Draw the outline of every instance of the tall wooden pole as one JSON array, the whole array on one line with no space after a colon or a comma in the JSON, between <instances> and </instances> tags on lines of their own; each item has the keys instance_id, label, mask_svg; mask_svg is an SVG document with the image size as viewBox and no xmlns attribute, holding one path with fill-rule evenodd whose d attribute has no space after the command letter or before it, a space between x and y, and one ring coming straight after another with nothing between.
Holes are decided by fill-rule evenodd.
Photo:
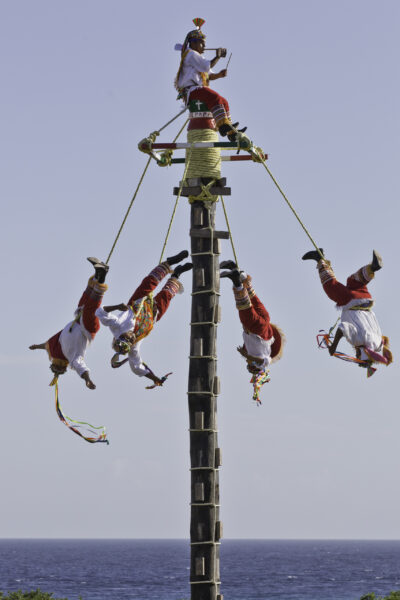
<instances>
[{"instance_id":1,"label":"tall wooden pole","mask_svg":"<svg viewBox=\"0 0 400 600\"><path fill-rule=\"evenodd\" d=\"M214 238L215 203L210 203L196 202L191 205L191 245L192 261L194 266L193 273L189 378L188 389L190 435L191 491L191 524L190 528L191 558L190 582L191 586L191 600L216 600L220 598L219 541L221 534L221 524L219 518L219 468L221 461L217 438L217 396L219 392L219 382L217 374L217 324L219 320L219 240ZM197 237L200 232L207 233L208 237Z\"/></svg>"},{"instance_id":2,"label":"tall wooden pole","mask_svg":"<svg viewBox=\"0 0 400 600\"><path fill-rule=\"evenodd\" d=\"M217 325L220 320L219 293L219 270L220 238L229 238L228 232L215 231L215 208L218 195L230 194L230 189L225 187L225 179L217 180L210 192L214 194L214 201L195 199L202 184L206 184L210 179L199 178L189 180L189 186L182 189L182 195L191 196L191 225L190 230L193 271L190 348L188 394L190 441L191 489L191 521L190 528L191 562L190 574L191 600L223 600L220 590L220 570L219 549L222 527L220 519L219 474L221 455L217 437L217 397L219 393L219 380L217 374Z\"/></svg>"}]
</instances>

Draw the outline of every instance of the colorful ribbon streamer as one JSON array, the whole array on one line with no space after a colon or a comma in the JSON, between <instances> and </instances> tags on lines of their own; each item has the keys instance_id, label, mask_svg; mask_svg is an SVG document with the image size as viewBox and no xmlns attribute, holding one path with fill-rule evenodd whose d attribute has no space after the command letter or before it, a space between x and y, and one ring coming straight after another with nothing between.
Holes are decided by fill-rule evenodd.
<instances>
[{"instance_id":1,"label":"colorful ribbon streamer","mask_svg":"<svg viewBox=\"0 0 400 600\"><path fill-rule=\"evenodd\" d=\"M109 444L107 437L106 430L104 426L97 427L85 422L77 421L63 414L59 400L58 383L58 377L55 377L49 386L55 386L55 398L56 410L60 420L72 431L85 440L90 443L94 443L103 442ZM85 429L87 433L84 433Z\"/></svg>"},{"instance_id":2,"label":"colorful ribbon streamer","mask_svg":"<svg viewBox=\"0 0 400 600\"><path fill-rule=\"evenodd\" d=\"M263 372L253 375L250 381L253 385L253 395L252 399L256 402L259 407L262 403L260 397L260 392L261 388L265 383L270 381L269 375L267 371Z\"/></svg>"},{"instance_id":3,"label":"colorful ribbon streamer","mask_svg":"<svg viewBox=\"0 0 400 600\"><path fill-rule=\"evenodd\" d=\"M358 364L358 366L363 367L367 369L367 377L371 377L376 371L376 368L372 367L371 363L353 356L348 355L344 353L336 351L333 355L338 358L347 362L350 362ZM320 329L321 333L316 336L317 340L318 347L321 349L327 349L331 344L331 336L327 333Z\"/></svg>"}]
</instances>

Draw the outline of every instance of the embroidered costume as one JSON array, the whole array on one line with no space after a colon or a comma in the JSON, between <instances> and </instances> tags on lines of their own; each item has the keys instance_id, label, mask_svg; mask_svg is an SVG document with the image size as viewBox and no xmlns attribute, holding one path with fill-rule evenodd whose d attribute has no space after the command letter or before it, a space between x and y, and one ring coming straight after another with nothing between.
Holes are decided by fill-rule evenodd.
<instances>
[{"instance_id":1,"label":"embroidered costume","mask_svg":"<svg viewBox=\"0 0 400 600\"><path fill-rule=\"evenodd\" d=\"M177 44L175 48L181 50L181 62L175 80L175 86L179 93L178 98L182 97L190 109L190 118L194 117L212 120L212 127L218 130L222 136L228 135L230 141L236 141L237 137L236 127L239 123L232 124L229 105L226 99L209 87L209 80L226 76L226 69L216 74L211 68L221 57L226 55L226 49L217 49L217 55L211 61L203 57L205 36L200 27L205 22L201 19L193 19L198 28L189 32L186 37L183 45ZM239 133L245 132L246 128L242 128Z\"/></svg>"},{"instance_id":2,"label":"embroidered costume","mask_svg":"<svg viewBox=\"0 0 400 600\"><path fill-rule=\"evenodd\" d=\"M382 267L382 259L374 250L372 262L349 276L345 285L337 281L330 262L324 258L316 251L310 251L303 256L303 260L312 259L317 260L317 267L323 288L328 297L336 303L337 307L342 310L338 331L330 348L330 354L334 353L342 335L356 350L357 358L368 363L379 362L387 365L392 362L392 355L389 349L389 338L383 336L375 314L372 309L374 302L368 289L367 284L375 277L375 272ZM322 255L324 250L320 249Z\"/></svg>"},{"instance_id":3,"label":"embroidered costume","mask_svg":"<svg viewBox=\"0 0 400 600\"><path fill-rule=\"evenodd\" d=\"M188 252L184 251L174 257L168 258L166 262L160 264L151 271L149 275L145 277L140 285L134 292L126 305L117 305L109 307L99 307L96 311L96 315L104 326L108 326L113 335L113 347L116 352L112 360L112 367L118 367L128 361L131 369L136 375L148 377L154 381L160 381L141 359L140 348L142 340L149 335L153 328L155 323L160 320L167 310L173 297L178 293L183 293L183 287L178 278L180 274L192 268L192 264L188 263L179 266L172 272L171 265L188 256ZM153 293L159 284L169 273L171 276L160 292L153 298ZM119 353L129 355L124 361L118 362Z\"/></svg>"},{"instance_id":4,"label":"embroidered costume","mask_svg":"<svg viewBox=\"0 0 400 600\"><path fill-rule=\"evenodd\" d=\"M89 371L84 359L88 345L95 337L100 328L99 320L95 313L100 306L107 286L104 282L109 267L97 259L87 259L95 266L95 275L89 279L88 284L79 301L74 320L70 322L60 331L54 335L45 343L31 346L30 349L43 349L47 350L51 365L51 369L56 376L65 372L68 366L84 379L89 387L96 387L90 380Z\"/></svg>"},{"instance_id":5,"label":"embroidered costume","mask_svg":"<svg viewBox=\"0 0 400 600\"><path fill-rule=\"evenodd\" d=\"M237 349L247 361L247 368L253 375L251 382L254 387L253 399L260 403L259 390L262 384L269 381L269 365L281 357L283 349L284 337L282 332L275 324L271 323L270 316L264 305L258 297L252 285L252 280L250 276L238 270L235 263L231 261L221 262L221 268L228 268L232 270L221 273L221 277L229 277L233 283L233 292L240 319L243 326L243 338L244 344Z\"/></svg>"},{"instance_id":6,"label":"embroidered costume","mask_svg":"<svg viewBox=\"0 0 400 600\"><path fill-rule=\"evenodd\" d=\"M150 374L150 370L144 365L140 355L140 348L141 342L152 330L156 321L160 320L168 308L171 300L176 294L183 292L183 287L177 278L171 277L161 291L153 299L151 295L163 278L172 271L167 263L163 263L151 271L132 295L128 303L129 309L118 314L107 313L102 307L97 309L96 314L103 325L108 326L116 340L123 334L133 330L135 340L128 353L128 359L131 370L140 377Z\"/></svg>"}]
</instances>

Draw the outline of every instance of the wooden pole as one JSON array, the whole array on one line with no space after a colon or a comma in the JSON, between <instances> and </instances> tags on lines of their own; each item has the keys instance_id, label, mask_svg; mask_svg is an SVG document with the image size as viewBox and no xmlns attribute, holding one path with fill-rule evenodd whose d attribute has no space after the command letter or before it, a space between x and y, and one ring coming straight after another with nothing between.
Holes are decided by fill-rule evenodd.
<instances>
[{"instance_id":1,"label":"wooden pole","mask_svg":"<svg viewBox=\"0 0 400 600\"><path fill-rule=\"evenodd\" d=\"M217 397L219 393L219 380L217 374L217 325L220 319L218 299L219 295L219 257L220 251L218 234L215 230L215 202L194 201L191 205L191 249L193 268L190 353L188 392L190 435L191 493L191 523L190 527L191 561L190 577L191 591L191 600L223 600L220 591L219 542L222 535L222 529L219 514L219 467L221 463L221 455L217 438Z\"/></svg>"},{"instance_id":2,"label":"wooden pole","mask_svg":"<svg viewBox=\"0 0 400 600\"><path fill-rule=\"evenodd\" d=\"M190 441L191 499L191 516L190 529L191 561L190 574L191 600L223 600L220 590L220 565L219 550L223 527L220 520L219 469L221 462L221 454L217 437L217 397L219 393L219 380L217 374L217 325L220 320L219 297L219 271L220 239L229 239L229 232L215 230L216 202L219 196L230 195L231 191L226 185L226 178L221 178L218 167L219 153L210 160L208 149L190 151L186 156L191 162L185 170L185 179L174 190L174 194L189 198L191 209L190 233L193 270L188 396Z\"/></svg>"}]
</instances>

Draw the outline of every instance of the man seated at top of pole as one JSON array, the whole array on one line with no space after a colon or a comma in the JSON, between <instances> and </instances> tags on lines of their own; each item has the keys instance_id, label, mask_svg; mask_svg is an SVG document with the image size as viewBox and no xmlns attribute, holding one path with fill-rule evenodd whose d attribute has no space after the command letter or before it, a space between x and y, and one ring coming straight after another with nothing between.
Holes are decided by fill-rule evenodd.
<instances>
[{"instance_id":1,"label":"man seated at top of pole","mask_svg":"<svg viewBox=\"0 0 400 600\"><path fill-rule=\"evenodd\" d=\"M206 108L211 114L217 129L222 136L227 136L231 142L236 142L238 137L237 123L232 124L228 101L209 87L209 80L214 80L225 77L228 73L226 68L217 73L213 73L212 69L221 57L226 57L226 49L217 47L215 57L208 61L203 55L205 49L205 35L201 30L201 26L206 22L202 19L193 19L197 28L188 33L183 44L175 44L175 50L181 50L181 62L175 80L175 87L179 93L178 98L182 98L193 112L204 112ZM243 133L247 128L245 127L239 131Z\"/></svg>"}]
</instances>

